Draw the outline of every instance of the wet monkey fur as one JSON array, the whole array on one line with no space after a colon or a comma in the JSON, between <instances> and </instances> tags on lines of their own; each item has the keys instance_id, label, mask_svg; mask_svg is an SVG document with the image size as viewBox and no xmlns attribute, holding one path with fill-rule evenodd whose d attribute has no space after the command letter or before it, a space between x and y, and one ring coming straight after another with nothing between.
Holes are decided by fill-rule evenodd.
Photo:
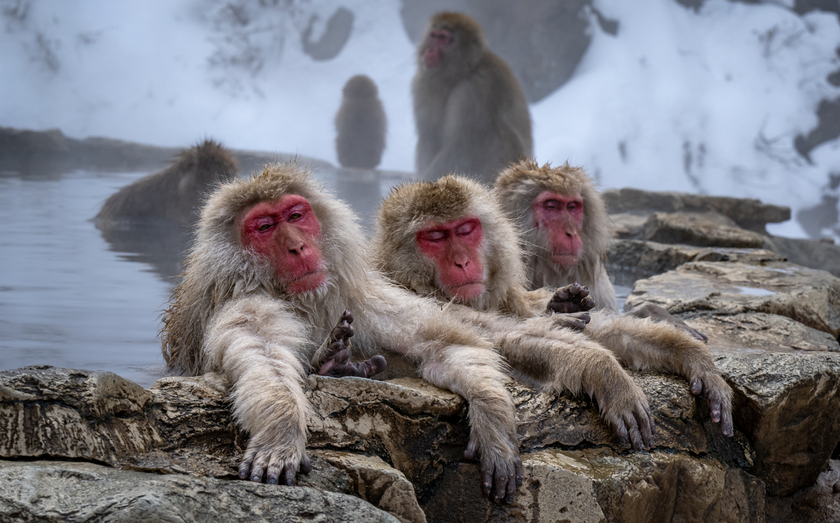
<instances>
[{"instance_id":1,"label":"wet monkey fur","mask_svg":"<svg viewBox=\"0 0 840 523\"><path fill-rule=\"evenodd\" d=\"M193 374L215 371L227 376L234 417L250 437L240 468L240 478L293 485L297 470L308 471L306 420L312 413L302 382L311 361L345 363L340 354L347 347L346 310L353 314L353 352L362 346L373 352L386 348L417 363L420 377L463 396L469 402L471 431L465 456L478 458L484 492L494 501L511 500L524 474L518 450L513 399L505 388L504 362L479 333L442 313L434 303L397 287L368 265L363 234L349 208L324 190L304 169L295 164L270 164L252 178L224 183L203 208L194 246L188 257L185 274L164 314L161 334L163 355L169 367ZM349 371L367 375L366 369L356 366Z\"/></svg>"},{"instance_id":2,"label":"wet monkey fur","mask_svg":"<svg viewBox=\"0 0 840 523\"><path fill-rule=\"evenodd\" d=\"M356 75L348 80L343 89L342 103L335 117L336 139L335 143L338 160L341 166L350 168L373 169L380 163L385 146L387 127L387 120L383 106L378 96L377 86L367 75Z\"/></svg>"},{"instance_id":3,"label":"wet monkey fur","mask_svg":"<svg viewBox=\"0 0 840 523\"><path fill-rule=\"evenodd\" d=\"M531 123L528 106L521 88L508 65L487 48L481 28L475 20L460 13L442 12L432 17L417 50L418 67L412 85L415 121L418 138L416 149L416 169L418 178L432 180L452 172L458 172L490 182L499 170L511 163L532 156Z\"/></svg>"},{"instance_id":4,"label":"wet monkey fur","mask_svg":"<svg viewBox=\"0 0 840 523\"><path fill-rule=\"evenodd\" d=\"M586 393L597 400L602 416L621 441L629 442L637 449L651 446L654 422L644 393L621 367L613 354L591 339L578 333L586 325L586 315L544 315L550 293L530 293L526 291L524 271L517 246L516 230L503 215L487 189L465 177L447 176L434 182L418 182L395 188L380 207L374 245L374 259L381 270L399 284L421 296L434 297L447 313L481 329L511 365L514 376L527 383L558 392Z\"/></svg>"},{"instance_id":5,"label":"wet monkey fur","mask_svg":"<svg viewBox=\"0 0 840 523\"><path fill-rule=\"evenodd\" d=\"M583 170L566 164L560 167L542 166L531 160L524 160L502 171L495 182L493 193L505 212L513 219L522 232L528 285L530 289L551 288L576 282L588 288L599 311L592 312L592 320L586 333L612 350L623 364L633 368L660 370L681 375L689 381L692 393L705 396L710 401L713 421L720 422L722 433L733 435L731 412L731 390L717 371L708 350L703 344L707 338L660 307L649 305L619 316L615 294L604 265L613 231L603 200Z\"/></svg>"},{"instance_id":6,"label":"wet monkey fur","mask_svg":"<svg viewBox=\"0 0 840 523\"><path fill-rule=\"evenodd\" d=\"M104 229L128 225L170 223L190 226L196 221L198 208L205 194L213 189L215 184L233 179L237 175L238 165L232 154L220 144L211 140L204 141L179 153L172 165L157 173L145 177L121 189L106 200L95 219L98 228Z\"/></svg>"}]
</instances>

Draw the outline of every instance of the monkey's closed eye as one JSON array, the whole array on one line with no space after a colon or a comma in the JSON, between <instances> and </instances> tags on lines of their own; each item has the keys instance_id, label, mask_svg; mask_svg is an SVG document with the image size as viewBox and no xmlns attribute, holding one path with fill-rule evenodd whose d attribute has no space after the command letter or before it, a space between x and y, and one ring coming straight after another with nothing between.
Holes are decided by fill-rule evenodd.
<instances>
[{"instance_id":1,"label":"monkey's closed eye","mask_svg":"<svg viewBox=\"0 0 840 523\"><path fill-rule=\"evenodd\" d=\"M435 243L439 242L445 239L446 235L444 231L432 231L430 232L422 233L419 237L420 240Z\"/></svg>"},{"instance_id":2,"label":"monkey's closed eye","mask_svg":"<svg viewBox=\"0 0 840 523\"><path fill-rule=\"evenodd\" d=\"M543 207L547 209L557 209L561 208L561 204L558 200L550 199L543 202Z\"/></svg>"}]
</instances>

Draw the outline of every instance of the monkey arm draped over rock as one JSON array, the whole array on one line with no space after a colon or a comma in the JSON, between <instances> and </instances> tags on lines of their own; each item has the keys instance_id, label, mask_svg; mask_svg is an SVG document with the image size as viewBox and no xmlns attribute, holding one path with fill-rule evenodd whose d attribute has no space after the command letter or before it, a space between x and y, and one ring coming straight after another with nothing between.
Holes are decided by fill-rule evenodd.
<instances>
[{"instance_id":1,"label":"monkey arm draped over rock","mask_svg":"<svg viewBox=\"0 0 840 523\"><path fill-rule=\"evenodd\" d=\"M650 445L653 429L653 419L643 392L620 366L613 354L585 336L566 328L570 324L567 315L545 316L532 310L531 298L525 288L525 278L514 228L503 215L487 189L465 177L447 176L435 182L420 182L402 186L392 191L380 208L374 245L374 256L379 268L399 284L422 296L433 297L446 304L444 309L466 323L478 326L495 344L511 365L516 376L529 383L561 392L586 393L596 398L606 421L623 441L630 440L637 449ZM575 318L582 330L585 321Z\"/></svg>"},{"instance_id":2,"label":"monkey arm draped over rock","mask_svg":"<svg viewBox=\"0 0 840 523\"><path fill-rule=\"evenodd\" d=\"M520 228L523 241L528 282L531 289L552 288L574 282L587 287L600 310L591 314L592 320L586 330L588 335L612 351L622 363L633 368L672 372L687 378L693 394L701 394L710 400L713 421L720 421L722 433L733 435L731 411L731 390L716 369L710 353L702 342L706 337L692 329L660 307L650 307L619 316L614 291L605 269L604 262L612 235L612 226L602 199L583 170L567 165L555 168L547 164L540 166L532 160L525 160L502 171L495 182L493 192L497 200ZM542 306L535 302L535 310L542 310L550 298L551 290L534 290L536 299L542 294Z\"/></svg>"},{"instance_id":3,"label":"monkey arm draped over rock","mask_svg":"<svg viewBox=\"0 0 840 523\"><path fill-rule=\"evenodd\" d=\"M413 103L418 140L416 150L416 169L419 177L432 180L451 172L462 172L489 181L503 166L532 155L531 121L526 100L519 84L507 64L487 48L481 28L475 20L463 14L442 12L432 18L418 49L418 68L412 84Z\"/></svg>"},{"instance_id":4,"label":"monkey arm draped over rock","mask_svg":"<svg viewBox=\"0 0 840 523\"><path fill-rule=\"evenodd\" d=\"M251 437L240 468L240 477L292 484L298 468L306 472L306 418L311 411L303 391L303 378L313 354L346 309L354 312L358 347L391 350L417 362L423 379L462 395L469 402L471 431L466 457L479 457L484 491L495 500L511 500L523 473L518 451L512 398L504 387L504 363L479 333L447 317L433 304L389 283L367 265L362 234L349 207L332 197L299 166L271 164L249 180L236 180L222 185L203 208L196 242L188 258L184 277L163 317L162 349L169 367L196 374L213 371L226 374L232 384L230 391L235 418Z\"/></svg>"}]
</instances>

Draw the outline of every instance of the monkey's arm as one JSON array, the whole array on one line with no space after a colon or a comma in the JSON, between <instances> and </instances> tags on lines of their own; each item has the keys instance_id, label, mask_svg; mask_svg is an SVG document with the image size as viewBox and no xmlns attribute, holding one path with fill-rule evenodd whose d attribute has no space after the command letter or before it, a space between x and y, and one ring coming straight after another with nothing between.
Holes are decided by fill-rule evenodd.
<instances>
[{"instance_id":1,"label":"monkey's arm","mask_svg":"<svg viewBox=\"0 0 840 523\"><path fill-rule=\"evenodd\" d=\"M482 475L482 484L485 495L497 502L512 502L515 491L522 481L524 472L519 455L513 400L504 385L507 377L504 371L505 364L490 343L467 325L449 317L430 300L424 299L404 290L382 286L376 292L378 299L372 300L366 308L367 312L376 316L370 326L377 343L419 362L419 371L422 378L435 385L459 394L469 403L471 432L465 455L467 459L478 458ZM376 282L369 281L371 289ZM386 309L378 304L388 304Z\"/></svg>"},{"instance_id":2,"label":"monkey's arm","mask_svg":"<svg viewBox=\"0 0 840 523\"><path fill-rule=\"evenodd\" d=\"M670 372L681 376L688 380L692 394L705 396L710 402L712 420L719 424L723 434L731 437L734 433L731 409L732 390L716 368L710 352L704 344L687 333L673 325L627 315L616 315L600 311L592 315L592 321L587 327L587 334L613 352L622 364L635 369L646 369Z\"/></svg>"},{"instance_id":3,"label":"monkey's arm","mask_svg":"<svg viewBox=\"0 0 840 523\"><path fill-rule=\"evenodd\" d=\"M705 343L708 341L708 336L692 328L680 319L672 315L663 307L648 303L645 303L627 312L626 314L640 318L649 318L654 321L672 324L692 335L692 336Z\"/></svg>"},{"instance_id":4,"label":"monkey's arm","mask_svg":"<svg viewBox=\"0 0 840 523\"><path fill-rule=\"evenodd\" d=\"M209 370L223 370L231 384L230 396L233 401L233 416L250 437L239 471L240 478L293 485L297 470L307 474L311 467L305 451L306 437L306 419L312 409L303 391L302 382L305 371L303 353L310 343L306 336L306 329L281 302L260 296L252 296L228 302L209 324L205 346Z\"/></svg>"},{"instance_id":5,"label":"monkey's arm","mask_svg":"<svg viewBox=\"0 0 840 523\"><path fill-rule=\"evenodd\" d=\"M630 442L635 450L651 447L655 424L645 395L610 352L585 336L565 329L557 329L548 317L529 319L516 325L504 325L506 319L502 318L495 336L495 343L517 374L529 381L557 392L585 393L597 401L601 415L622 443Z\"/></svg>"}]
</instances>

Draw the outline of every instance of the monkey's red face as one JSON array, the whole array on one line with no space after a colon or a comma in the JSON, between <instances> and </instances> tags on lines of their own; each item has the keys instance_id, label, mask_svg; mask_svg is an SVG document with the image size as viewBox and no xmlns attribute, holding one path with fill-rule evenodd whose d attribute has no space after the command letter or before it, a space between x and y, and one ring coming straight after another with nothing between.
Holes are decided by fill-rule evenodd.
<instances>
[{"instance_id":1,"label":"monkey's red face","mask_svg":"<svg viewBox=\"0 0 840 523\"><path fill-rule=\"evenodd\" d=\"M483 232L480 220L474 216L443 223L435 222L429 223L417 233L416 242L421 253L435 263L442 289L449 297L467 300L479 297L485 290L484 284L485 274L483 263Z\"/></svg>"},{"instance_id":2,"label":"monkey's red face","mask_svg":"<svg viewBox=\"0 0 840 523\"><path fill-rule=\"evenodd\" d=\"M439 64L443 50L453 43L454 38L451 32L445 29L439 28L433 28L430 32L427 38L426 44L423 51L423 59L427 68L436 68Z\"/></svg>"},{"instance_id":3,"label":"monkey's red face","mask_svg":"<svg viewBox=\"0 0 840 523\"><path fill-rule=\"evenodd\" d=\"M250 208L241 219L241 240L243 247L248 248L269 259L278 277L289 293L296 294L313 290L326 283L326 270L320 250L321 227L308 201L299 195L285 195L276 201L259 203Z\"/></svg>"},{"instance_id":4,"label":"monkey's red face","mask_svg":"<svg viewBox=\"0 0 840 523\"><path fill-rule=\"evenodd\" d=\"M548 240L553 262L567 268L571 268L577 265L582 247L582 241L579 234L583 226L584 214L583 200L579 193L565 195L548 191L544 191L538 195L533 204L534 226L544 232Z\"/></svg>"}]
</instances>

